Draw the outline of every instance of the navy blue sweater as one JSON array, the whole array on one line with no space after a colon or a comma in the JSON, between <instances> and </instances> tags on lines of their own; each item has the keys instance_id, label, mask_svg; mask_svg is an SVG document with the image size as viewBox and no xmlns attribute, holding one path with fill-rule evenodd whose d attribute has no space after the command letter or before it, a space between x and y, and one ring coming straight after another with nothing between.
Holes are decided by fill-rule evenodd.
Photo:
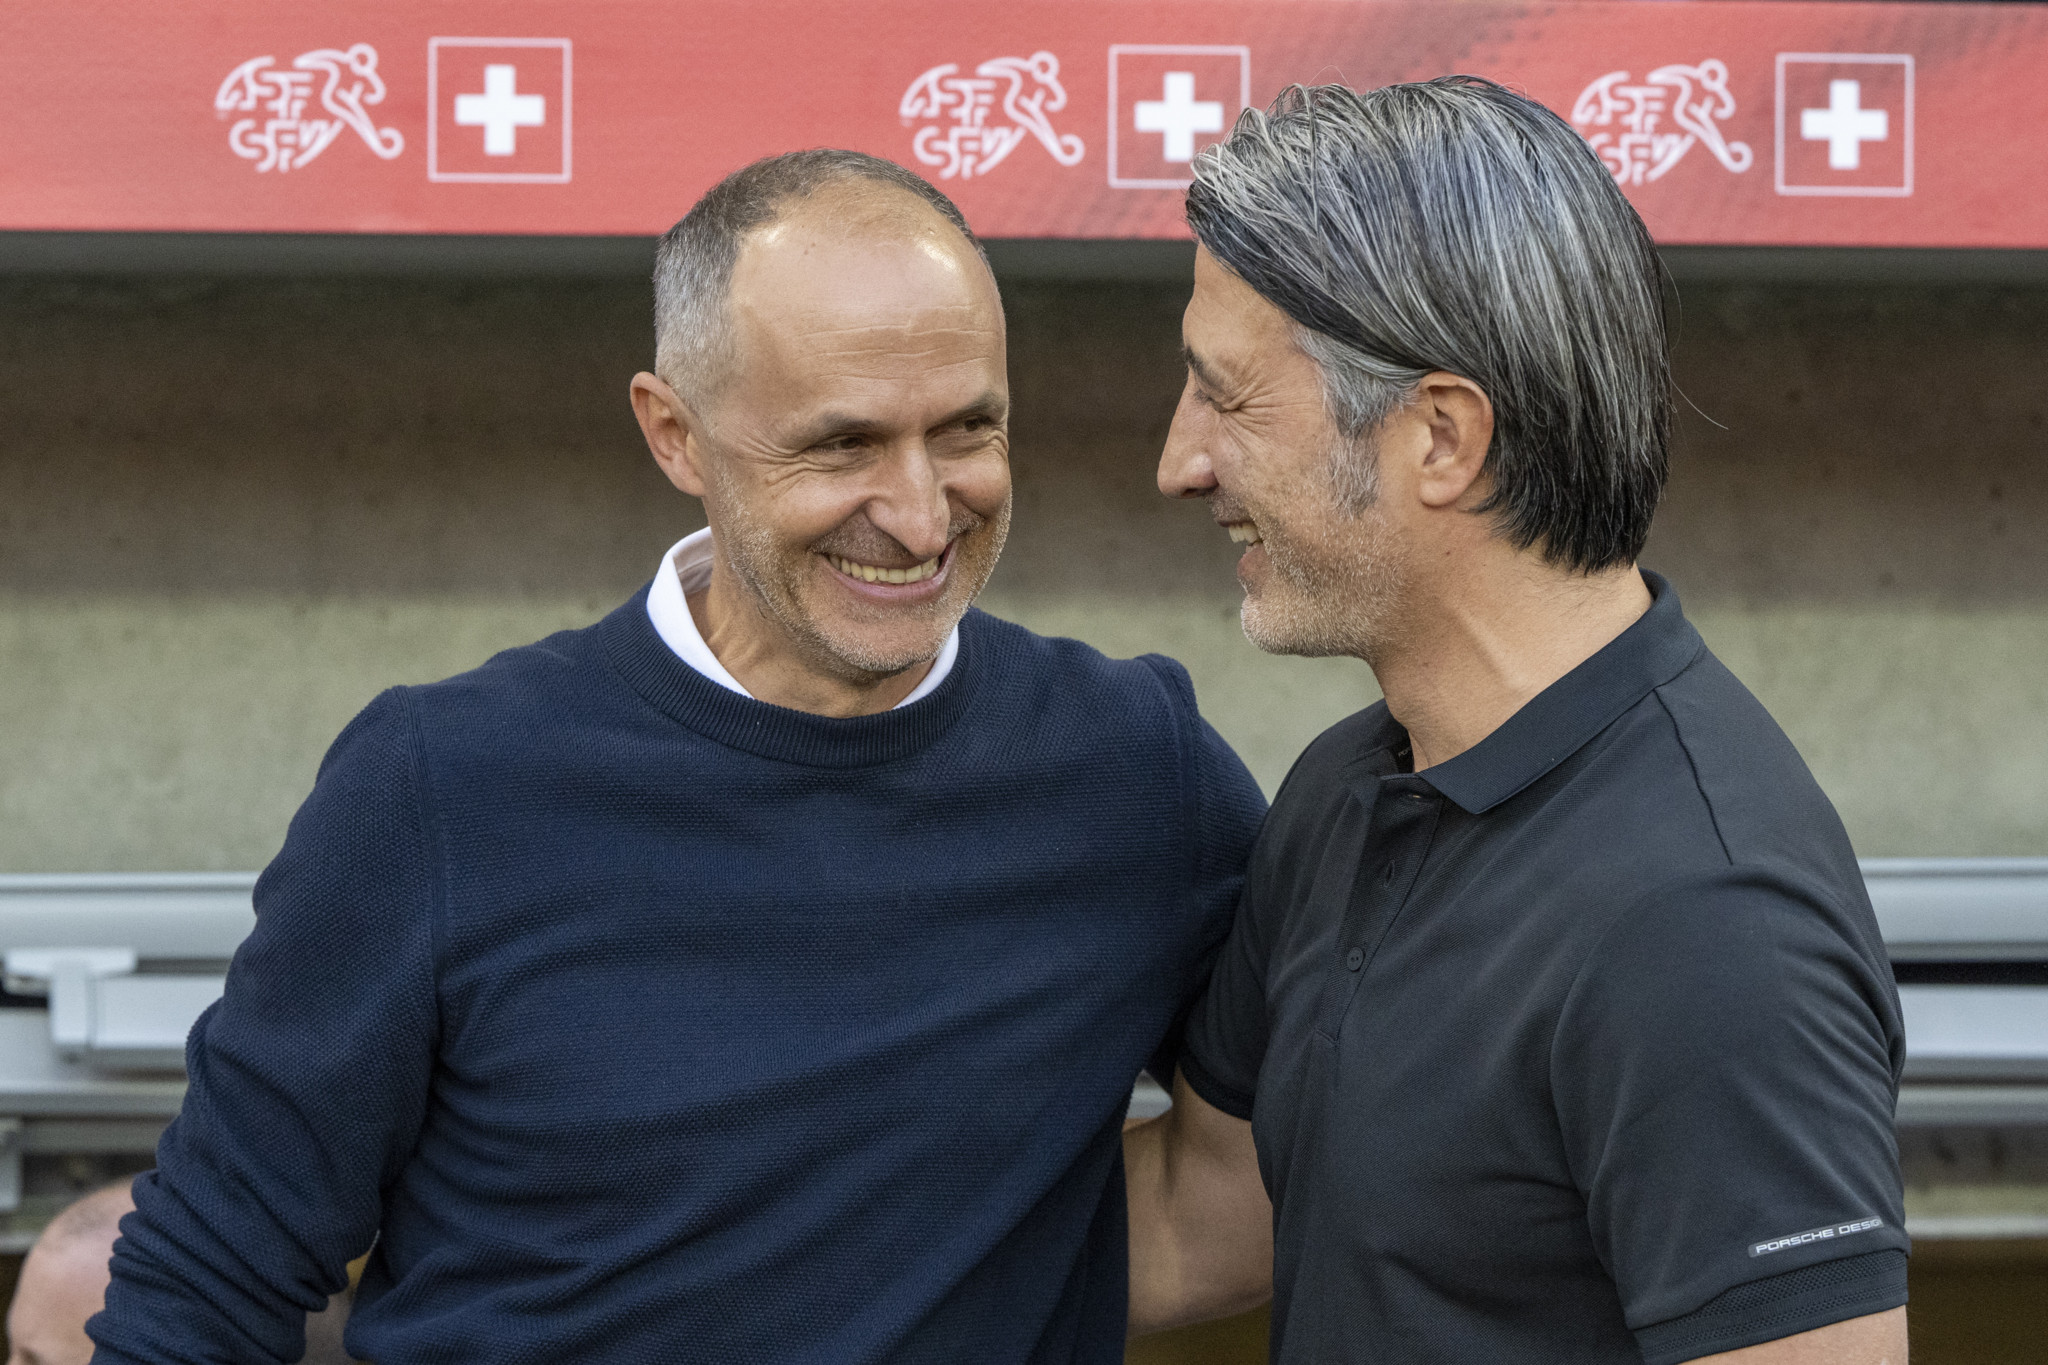
<instances>
[{"instance_id":1,"label":"navy blue sweater","mask_svg":"<svg viewBox=\"0 0 2048 1365\"><path fill-rule=\"evenodd\" d=\"M928 698L885 715L833 720L762 704L717 687L674 658L648 624L642 594L591 628L557 635L446 682L384 693L341 734L256 893L257 925L188 1046L191 1090L123 1224L106 1310L90 1324L100 1361L288 1361L301 1351L302 1315L343 1284L344 1264L376 1243L346 1338L352 1353L379 1363L1120 1361L1127 1285L1119 1129L1129 1088L1189 1000L1228 924L1263 801L1243 766L1198 715L1184 671L1157 656L1126 663L971 612L955 670Z\"/></svg>"}]
</instances>

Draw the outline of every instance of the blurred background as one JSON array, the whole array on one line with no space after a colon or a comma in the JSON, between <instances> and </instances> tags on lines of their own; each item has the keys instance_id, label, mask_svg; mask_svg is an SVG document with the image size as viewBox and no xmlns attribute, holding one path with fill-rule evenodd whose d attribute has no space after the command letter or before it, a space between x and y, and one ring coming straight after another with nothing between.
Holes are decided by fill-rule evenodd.
<instances>
[{"instance_id":1,"label":"blurred background","mask_svg":"<svg viewBox=\"0 0 2048 1365\"><path fill-rule=\"evenodd\" d=\"M439 678L551 630L588 623L647 581L661 552L702 517L653 467L626 403L626 379L651 362L650 292L637 263L614 277L128 275L0 276L0 867L10 871L231 870L263 865L339 726L384 686ZM2048 849L2048 351L2048 280L1943 281L1937 259L1798 258L1809 278L1740 278L1740 262L1678 251L1676 376L1682 390L1673 477L1644 562L1670 578L1713 648L1768 704L1822 780L1864 857L2017 855ZM1308 738L1378 696L1362 663L1262 656L1239 634L1233 549L1200 506L1168 503L1154 489L1154 468L1183 376L1176 351L1191 249L1166 242L1115 257L995 242L1012 342L1016 529L983 606L1043 632L1074 635L1118 656L1160 650L1188 664L1205 710L1271 792ZM1894 279L1825 279L1884 265Z\"/></svg>"},{"instance_id":2,"label":"blurred background","mask_svg":"<svg viewBox=\"0 0 2048 1365\"><path fill-rule=\"evenodd\" d=\"M12 872L237 870L267 862L333 734L382 687L443 677L552 630L589 623L644 583L661 551L702 518L653 468L625 402L625 381L651 357L650 290L636 271L612 277L13 275L0 286L0 798L0 869ZM1734 262L1677 253L1681 413L1671 489L1643 562L1670 577L1710 644L1780 719L1838 806L1863 856L2020 856L2048 849L2048 396L2048 280L1944 280L1930 257L1904 278L1732 278ZM1239 634L1232 550L1199 506L1168 503L1153 488L1153 468L1182 379L1177 350L1189 249L1110 259L999 244L1014 388L1015 531L983 606L1044 632L1076 635L1117 656L1157 649L1188 664L1205 711L1271 791L1308 738L1378 695L1361 663L1263 656ZM2048 1360L2048 1142L2019 1127L2002 1150L1951 1153L1969 1182L1919 1190L1950 1207L2037 1214L2040 1240L1921 1241L1913 1262L1915 1358L1938 1362ZM1263 1360L1262 1327L1236 1323L1142 1343L1133 1360ZM1866 262L1806 258L1807 275L1869 273Z\"/></svg>"},{"instance_id":3,"label":"blurred background","mask_svg":"<svg viewBox=\"0 0 2048 1365\"><path fill-rule=\"evenodd\" d=\"M626 404L626 380L652 361L648 234L397 237L80 230L75 225L0 232L0 871L26 896L49 874L250 873L269 860L335 732L381 688L443 677L552 630L587 624L630 595L702 514L653 468ZM2048 852L2048 254L2022 247L1707 243L1670 246L1680 411L1671 486L1643 563L1669 577L1710 645L1772 710L1831 795L1864 858L2031 859ZM1240 636L1232 549L1200 507L1160 499L1152 473L1183 376L1176 351L1192 251L1134 237L990 242L1010 324L1016 517L1009 549L981 605L1039 631L1077 636L1116 656L1159 650L1187 664L1204 710L1271 793L1310 737L1378 696L1363 664L1262 656ZM1942 1110L1901 1130L1911 1191L1914 1358L1931 1363L2048 1361L2048 1058L2026 1034L1987 1075L1997 1103ZM144 1166L176 1081L90 1112L125 1129L0 1116L0 1280L0 1301L35 1230L70 1196ZM2048 864L1999 864L2022 872L2040 941L1901 966L1905 981L2048 992ZM1264 1314L1139 1342L1133 1362L1264 1361ZM1859 5L1903 12L1989 8ZM666 193L671 217L695 196Z\"/></svg>"}]
</instances>

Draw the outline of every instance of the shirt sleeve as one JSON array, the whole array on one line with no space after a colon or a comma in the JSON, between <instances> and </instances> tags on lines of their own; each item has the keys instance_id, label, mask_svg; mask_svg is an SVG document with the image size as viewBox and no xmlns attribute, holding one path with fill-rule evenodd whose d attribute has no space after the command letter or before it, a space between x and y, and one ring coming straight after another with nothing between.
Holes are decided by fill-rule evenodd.
<instances>
[{"instance_id":1,"label":"shirt sleeve","mask_svg":"<svg viewBox=\"0 0 2048 1365\"><path fill-rule=\"evenodd\" d=\"M1904 1036L1888 964L1873 957L1853 918L1868 909L1776 874L1734 868L1661 891L1620 917L1585 963L1562 1008L1552 1049L1552 1084L1568 1159L1586 1199L1593 1245L1616 1285L1647 1365L1669 1365L1790 1335L1904 1304L1906 1239L1893 1119Z\"/></svg>"},{"instance_id":2,"label":"shirt sleeve","mask_svg":"<svg viewBox=\"0 0 2048 1365\"><path fill-rule=\"evenodd\" d=\"M158 1167L135 1181L136 1210L123 1219L105 1309L88 1323L98 1362L287 1362L301 1358L305 1317L346 1284L346 1265L370 1246L380 1221L382 1191L402 1168L422 1122L437 1043L435 973L435 877L415 732L403 690L377 698L336 740L282 850L255 887L256 926L233 959L223 998L200 1017L187 1044L188 1094L157 1150Z\"/></svg>"},{"instance_id":3,"label":"shirt sleeve","mask_svg":"<svg viewBox=\"0 0 2048 1365\"><path fill-rule=\"evenodd\" d=\"M1269 1039L1269 1020L1266 981L1276 926L1269 919L1285 910L1290 898L1286 877L1279 875L1291 858L1271 827L1278 811L1270 816L1253 849L1236 911L1203 993L1190 1011L1179 1063L1191 1089L1210 1105L1234 1117L1250 1120Z\"/></svg>"},{"instance_id":4,"label":"shirt sleeve","mask_svg":"<svg viewBox=\"0 0 2048 1365\"><path fill-rule=\"evenodd\" d=\"M1145 1069L1167 1089L1180 1062L1185 1022L1232 924L1244 883L1247 862L1267 808L1266 798L1239 756L1199 712L1190 680L1181 664L1155 654L1143 660L1157 671L1183 706L1182 741L1187 758L1188 824L1191 849L1190 912L1199 918L1202 949L1189 964L1175 1021Z\"/></svg>"},{"instance_id":5,"label":"shirt sleeve","mask_svg":"<svg viewBox=\"0 0 2048 1365\"><path fill-rule=\"evenodd\" d=\"M1249 859L1235 915L1204 992L1189 1013L1179 1068L1196 1094L1220 1111L1250 1121L1271 1034L1267 992L1271 957L1283 931L1283 922L1304 889L1296 884L1297 875L1314 864L1311 852L1327 836L1319 815L1337 809L1332 777L1353 752L1356 737L1341 723L1313 741L1294 762L1260 828Z\"/></svg>"},{"instance_id":6,"label":"shirt sleeve","mask_svg":"<svg viewBox=\"0 0 2048 1365\"><path fill-rule=\"evenodd\" d=\"M1247 908L1241 907L1217 961L1207 989L1191 1011L1178 1064L1191 1089L1211 1106L1247 1122L1252 1117L1258 1078L1268 1043L1264 955L1256 946L1256 933Z\"/></svg>"}]
</instances>

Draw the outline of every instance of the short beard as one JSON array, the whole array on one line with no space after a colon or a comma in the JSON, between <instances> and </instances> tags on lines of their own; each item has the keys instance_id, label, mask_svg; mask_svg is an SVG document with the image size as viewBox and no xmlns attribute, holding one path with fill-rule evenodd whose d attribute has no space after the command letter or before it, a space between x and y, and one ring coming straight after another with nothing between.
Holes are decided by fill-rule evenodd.
<instances>
[{"instance_id":1,"label":"short beard","mask_svg":"<svg viewBox=\"0 0 2048 1365\"><path fill-rule=\"evenodd\" d=\"M919 615L931 625L932 644L913 650L884 651L855 636L847 639L826 633L802 608L798 575L778 552L778 541L771 529L747 515L745 502L722 468L714 464L710 472L722 508L717 531L719 550L760 611L773 621L819 671L849 682L863 683L894 676L935 658L992 573L1007 537L1011 506L1008 498L992 518L964 514L949 527L948 540L954 548L946 591L929 602L889 609L896 618Z\"/></svg>"},{"instance_id":2,"label":"short beard","mask_svg":"<svg viewBox=\"0 0 2048 1365\"><path fill-rule=\"evenodd\" d=\"M1275 536L1260 528L1274 577L1285 582L1283 591L1257 599L1248 594L1241 605L1241 626L1248 640L1264 652L1301 657L1355 656L1371 664L1379 656L1404 596L1405 573L1377 496L1377 452L1368 438L1338 442L1327 462L1328 492L1338 513L1350 522L1349 532L1334 551L1304 551L1284 533Z\"/></svg>"}]
</instances>

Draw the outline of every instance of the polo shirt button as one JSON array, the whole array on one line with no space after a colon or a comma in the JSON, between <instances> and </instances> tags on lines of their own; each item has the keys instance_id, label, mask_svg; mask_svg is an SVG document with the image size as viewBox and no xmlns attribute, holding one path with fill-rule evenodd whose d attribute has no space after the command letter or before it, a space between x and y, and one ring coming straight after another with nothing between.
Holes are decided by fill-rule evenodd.
<instances>
[{"instance_id":1,"label":"polo shirt button","mask_svg":"<svg viewBox=\"0 0 2048 1365\"><path fill-rule=\"evenodd\" d=\"M1355 972L1360 970L1363 964L1365 955L1361 947L1352 947L1345 958L1347 970Z\"/></svg>"}]
</instances>

